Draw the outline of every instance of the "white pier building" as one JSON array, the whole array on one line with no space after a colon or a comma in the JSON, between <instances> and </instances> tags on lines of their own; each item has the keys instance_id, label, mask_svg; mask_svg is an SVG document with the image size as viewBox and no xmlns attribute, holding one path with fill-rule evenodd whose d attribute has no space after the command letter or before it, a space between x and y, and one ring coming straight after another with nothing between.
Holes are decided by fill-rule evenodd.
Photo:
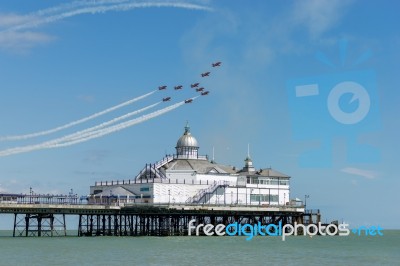
<instances>
[{"instance_id":1,"label":"white pier building","mask_svg":"<svg viewBox=\"0 0 400 266\"><path fill-rule=\"evenodd\" d=\"M191 134L189 125L187 125L182 136L178 140L176 146L176 154L168 156L153 164L147 164L132 180L96 182L90 189L89 203L113 203L121 205L134 203L165 204L204 205L280 206L289 205L290 193L289 176L270 168L256 169L249 155L246 157L244 167L240 169L235 167L219 164L213 161L209 161L207 156L199 156L199 145L195 137Z\"/></svg>"}]
</instances>

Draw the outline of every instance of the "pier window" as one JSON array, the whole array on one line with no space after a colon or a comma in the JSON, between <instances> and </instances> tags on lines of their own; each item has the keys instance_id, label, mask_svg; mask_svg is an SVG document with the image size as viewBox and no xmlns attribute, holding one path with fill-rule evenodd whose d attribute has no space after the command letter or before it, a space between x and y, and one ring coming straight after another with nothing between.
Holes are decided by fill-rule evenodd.
<instances>
[{"instance_id":1,"label":"pier window","mask_svg":"<svg viewBox=\"0 0 400 266\"><path fill-rule=\"evenodd\" d=\"M134 195L136 196L131 196L137 199L145 199L152 198L152 196L150 195Z\"/></svg>"},{"instance_id":2,"label":"pier window","mask_svg":"<svg viewBox=\"0 0 400 266\"><path fill-rule=\"evenodd\" d=\"M248 179L247 183L255 184L268 185L289 185L289 180L281 180L278 178L273 178L263 179L256 177L252 177Z\"/></svg>"},{"instance_id":3,"label":"pier window","mask_svg":"<svg viewBox=\"0 0 400 266\"><path fill-rule=\"evenodd\" d=\"M280 180L279 184L282 185L289 185L289 180Z\"/></svg>"},{"instance_id":4,"label":"pier window","mask_svg":"<svg viewBox=\"0 0 400 266\"><path fill-rule=\"evenodd\" d=\"M142 192L150 191L150 188L148 187L141 187L140 190Z\"/></svg>"},{"instance_id":5,"label":"pier window","mask_svg":"<svg viewBox=\"0 0 400 266\"><path fill-rule=\"evenodd\" d=\"M279 197L277 196L279 195L271 194L251 194L250 197L250 201L253 202L278 202Z\"/></svg>"},{"instance_id":6,"label":"pier window","mask_svg":"<svg viewBox=\"0 0 400 266\"><path fill-rule=\"evenodd\" d=\"M271 182L269 180L265 179L260 179L259 182L259 184L263 184L267 185Z\"/></svg>"}]
</instances>

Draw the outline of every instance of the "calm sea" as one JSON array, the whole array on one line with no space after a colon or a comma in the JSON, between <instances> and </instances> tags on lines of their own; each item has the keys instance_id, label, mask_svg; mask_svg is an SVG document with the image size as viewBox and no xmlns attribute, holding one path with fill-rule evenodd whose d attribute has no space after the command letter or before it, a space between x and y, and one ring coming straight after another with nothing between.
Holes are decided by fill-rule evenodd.
<instances>
[{"instance_id":1,"label":"calm sea","mask_svg":"<svg viewBox=\"0 0 400 266\"><path fill-rule=\"evenodd\" d=\"M145 237L46 237L38 238L30 237L26 238L22 237L13 238L10 231L1 231L0 244L0 265L143 265L400 265L400 230L384 230L384 236L374 237L369 236L327 237L316 236L312 237L296 236L289 237L283 242L280 237L256 237L247 242L244 237Z\"/></svg>"}]
</instances>

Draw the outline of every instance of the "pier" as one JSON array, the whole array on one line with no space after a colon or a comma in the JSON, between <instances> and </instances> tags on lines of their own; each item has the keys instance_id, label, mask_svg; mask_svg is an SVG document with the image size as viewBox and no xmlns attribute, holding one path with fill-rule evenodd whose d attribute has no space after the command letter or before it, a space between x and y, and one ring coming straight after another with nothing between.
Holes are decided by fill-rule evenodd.
<instances>
[{"instance_id":1,"label":"pier","mask_svg":"<svg viewBox=\"0 0 400 266\"><path fill-rule=\"evenodd\" d=\"M131 204L85 204L75 196L71 197L65 197L46 195L46 197L36 196L35 198L47 203L37 201L33 203L29 200L30 196L19 195L10 202L4 201L0 202L0 214L14 214L13 237L44 236L67 236L65 216L76 216L78 220L78 236L163 236L188 235L188 221L195 219L197 223L210 224L227 224L236 222L241 223L257 224L259 222L264 225L273 224L294 224L294 222L305 224L312 223L318 223L321 219L319 210L304 210L304 206L286 206L223 205L211 204L207 205L191 204L151 204L147 203Z\"/></svg>"},{"instance_id":2,"label":"pier","mask_svg":"<svg viewBox=\"0 0 400 266\"><path fill-rule=\"evenodd\" d=\"M232 223L257 225L284 224L314 224L321 221L320 210L306 210L306 196L304 202L297 198L291 198L290 181L292 177L269 167L256 169L250 156L249 148L242 168L217 163L213 158L210 162L208 156L199 155L199 145L195 137L191 134L188 123L176 143L176 154L166 156L154 163L146 164L133 179L95 182L87 196L79 197L71 191L66 195L35 194L31 187L28 194L0 194L0 213L14 214L13 236L63 236L67 235L66 216L77 216L77 236L159 236L188 235L188 226L190 221L195 220L197 224L227 225Z\"/></svg>"}]
</instances>

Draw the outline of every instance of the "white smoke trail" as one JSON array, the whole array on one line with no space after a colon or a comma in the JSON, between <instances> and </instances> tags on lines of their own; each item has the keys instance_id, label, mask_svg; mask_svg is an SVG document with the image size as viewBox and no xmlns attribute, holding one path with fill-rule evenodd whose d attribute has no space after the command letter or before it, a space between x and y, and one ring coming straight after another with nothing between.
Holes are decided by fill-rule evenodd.
<instances>
[{"instance_id":1,"label":"white smoke trail","mask_svg":"<svg viewBox=\"0 0 400 266\"><path fill-rule=\"evenodd\" d=\"M97 2L93 1L89 2L87 1L76 1L68 3L63 3L59 5L43 9L37 11L30 14L28 14L32 17L42 16L51 15L57 13L65 12L66 11L72 9L78 8L84 6L90 5L91 3L94 4Z\"/></svg>"},{"instance_id":2,"label":"white smoke trail","mask_svg":"<svg viewBox=\"0 0 400 266\"><path fill-rule=\"evenodd\" d=\"M96 118L100 116L108 113L123 107L145 98L151 95L157 91L157 90L151 92L135 98L122 103L87 117L83 118L55 128L39 132L29 134L12 136L8 136L0 137L0 141L22 140L46 135L60 131Z\"/></svg>"},{"instance_id":3,"label":"white smoke trail","mask_svg":"<svg viewBox=\"0 0 400 266\"><path fill-rule=\"evenodd\" d=\"M140 113L145 111L156 106L162 102L157 103L153 104L143 108L135 111L113 119L95 126L63 137L48 141L44 142L40 144L14 148L0 151L0 155L5 152L9 152L13 154L16 153L26 152L28 151L40 149L41 147L45 147L49 146L66 141L71 141L79 138L80 137L86 137L90 135L90 132L98 132L96 131L107 126L115 123L119 121Z\"/></svg>"},{"instance_id":4,"label":"white smoke trail","mask_svg":"<svg viewBox=\"0 0 400 266\"><path fill-rule=\"evenodd\" d=\"M86 6L96 6L110 4L115 4L128 2L131 0L99 0L95 1L91 0L83 0L81 1L75 1L68 3L64 3L57 6L52 7L43 9L33 13L29 14L31 16L40 16L51 15L57 13L61 13L71 9L73 9Z\"/></svg>"},{"instance_id":5,"label":"white smoke trail","mask_svg":"<svg viewBox=\"0 0 400 266\"><path fill-rule=\"evenodd\" d=\"M126 114L113 119L106 122L104 122L96 126L88 128L84 130L59 138L55 140L46 142L46 143L53 144L65 141L69 141L77 139L88 136L94 133L94 132L98 132L101 129L105 128L110 125L117 123L117 122L128 118L143 112L156 106L160 104L162 102L158 102L158 103L153 104L143 108Z\"/></svg>"},{"instance_id":6,"label":"white smoke trail","mask_svg":"<svg viewBox=\"0 0 400 266\"><path fill-rule=\"evenodd\" d=\"M5 153L10 152L12 154L36 150L48 147L62 142L75 140L79 138L86 137L93 134L98 132L100 128L104 128L109 125L113 124L119 121L140 113L145 111L156 106L162 102L157 103L153 104L143 108L135 111L113 119L98 125L66 136L52 140L44 142L40 144L14 148L1 151L0 156L4 151Z\"/></svg>"},{"instance_id":7,"label":"white smoke trail","mask_svg":"<svg viewBox=\"0 0 400 266\"><path fill-rule=\"evenodd\" d=\"M96 6L92 6L88 4L86 5L79 2L71 6L75 7L77 9L71 8L73 10L63 12L59 14L51 15L54 10L55 11L60 10L64 11L63 7L56 7L42 10L42 12L38 11L37 14L44 13L51 14L47 16L32 16L28 22L12 26L3 31L16 31L29 29L37 27L41 25L50 23L58 21L66 18L75 16L83 14L90 14L105 13L109 11L127 11L138 8L163 7L170 7L187 9L198 10L202 10L211 11L212 9L208 7L200 5L188 3L180 2L168 2L162 1L144 2L140 3L136 2L129 2L121 1L115 0L117 1L102 1L102 4ZM70 9L68 5L65 5L66 9Z\"/></svg>"},{"instance_id":8,"label":"white smoke trail","mask_svg":"<svg viewBox=\"0 0 400 266\"><path fill-rule=\"evenodd\" d=\"M31 23L38 20L43 19L43 17L54 15L66 12L71 10L88 6L95 6L111 4L125 3L131 0L109 0L93 1L83 0L81 1L76 1L68 3L63 3L59 5L43 9L27 14L23 15L15 14L16 13L6 14L2 13L0 16L0 27L4 27L6 29L10 28L14 26Z\"/></svg>"},{"instance_id":9,"label":"white smoke trail","mask_svg":"<svg viewBox=\"0 0 400 266\"><path fill-rule=\"evenodd\" d=\"M132 126L146 121L166 113L175 109L185 104L185 101L175 104L142 116L138 118L126 121L113 126L108 127L100 130L91 131L81 135L81 138L76 138L75 134L79 133L79 132L63 137L49 141L34 145L13 148L0 151L0 157L8 156L15 154L24 153L36 150L54 148L69 146L83 142L119 131ZM194 100L199 96L192 98Z\"/></svg>"},{"instance_id":10,"label":"white smoke trail","mask_svg":"<svg viewBox=\"0 0 400 266\"><path fill-rule=\"evenodd\" d=\"M185 104L185 102L180 102L165 108L159 110L154 112L147 115L144 115L138 118L124 122L114 126L101 130L94 132L89 136L81 138L71 141L65 143L61 143L53 145L48 146L48 148L53 148L64 147L69 146L88 141L92 139L97 138L116 132L127 128L132 126L146 121L166 113L171 111Z\"/></svg>"}]
</instances>

